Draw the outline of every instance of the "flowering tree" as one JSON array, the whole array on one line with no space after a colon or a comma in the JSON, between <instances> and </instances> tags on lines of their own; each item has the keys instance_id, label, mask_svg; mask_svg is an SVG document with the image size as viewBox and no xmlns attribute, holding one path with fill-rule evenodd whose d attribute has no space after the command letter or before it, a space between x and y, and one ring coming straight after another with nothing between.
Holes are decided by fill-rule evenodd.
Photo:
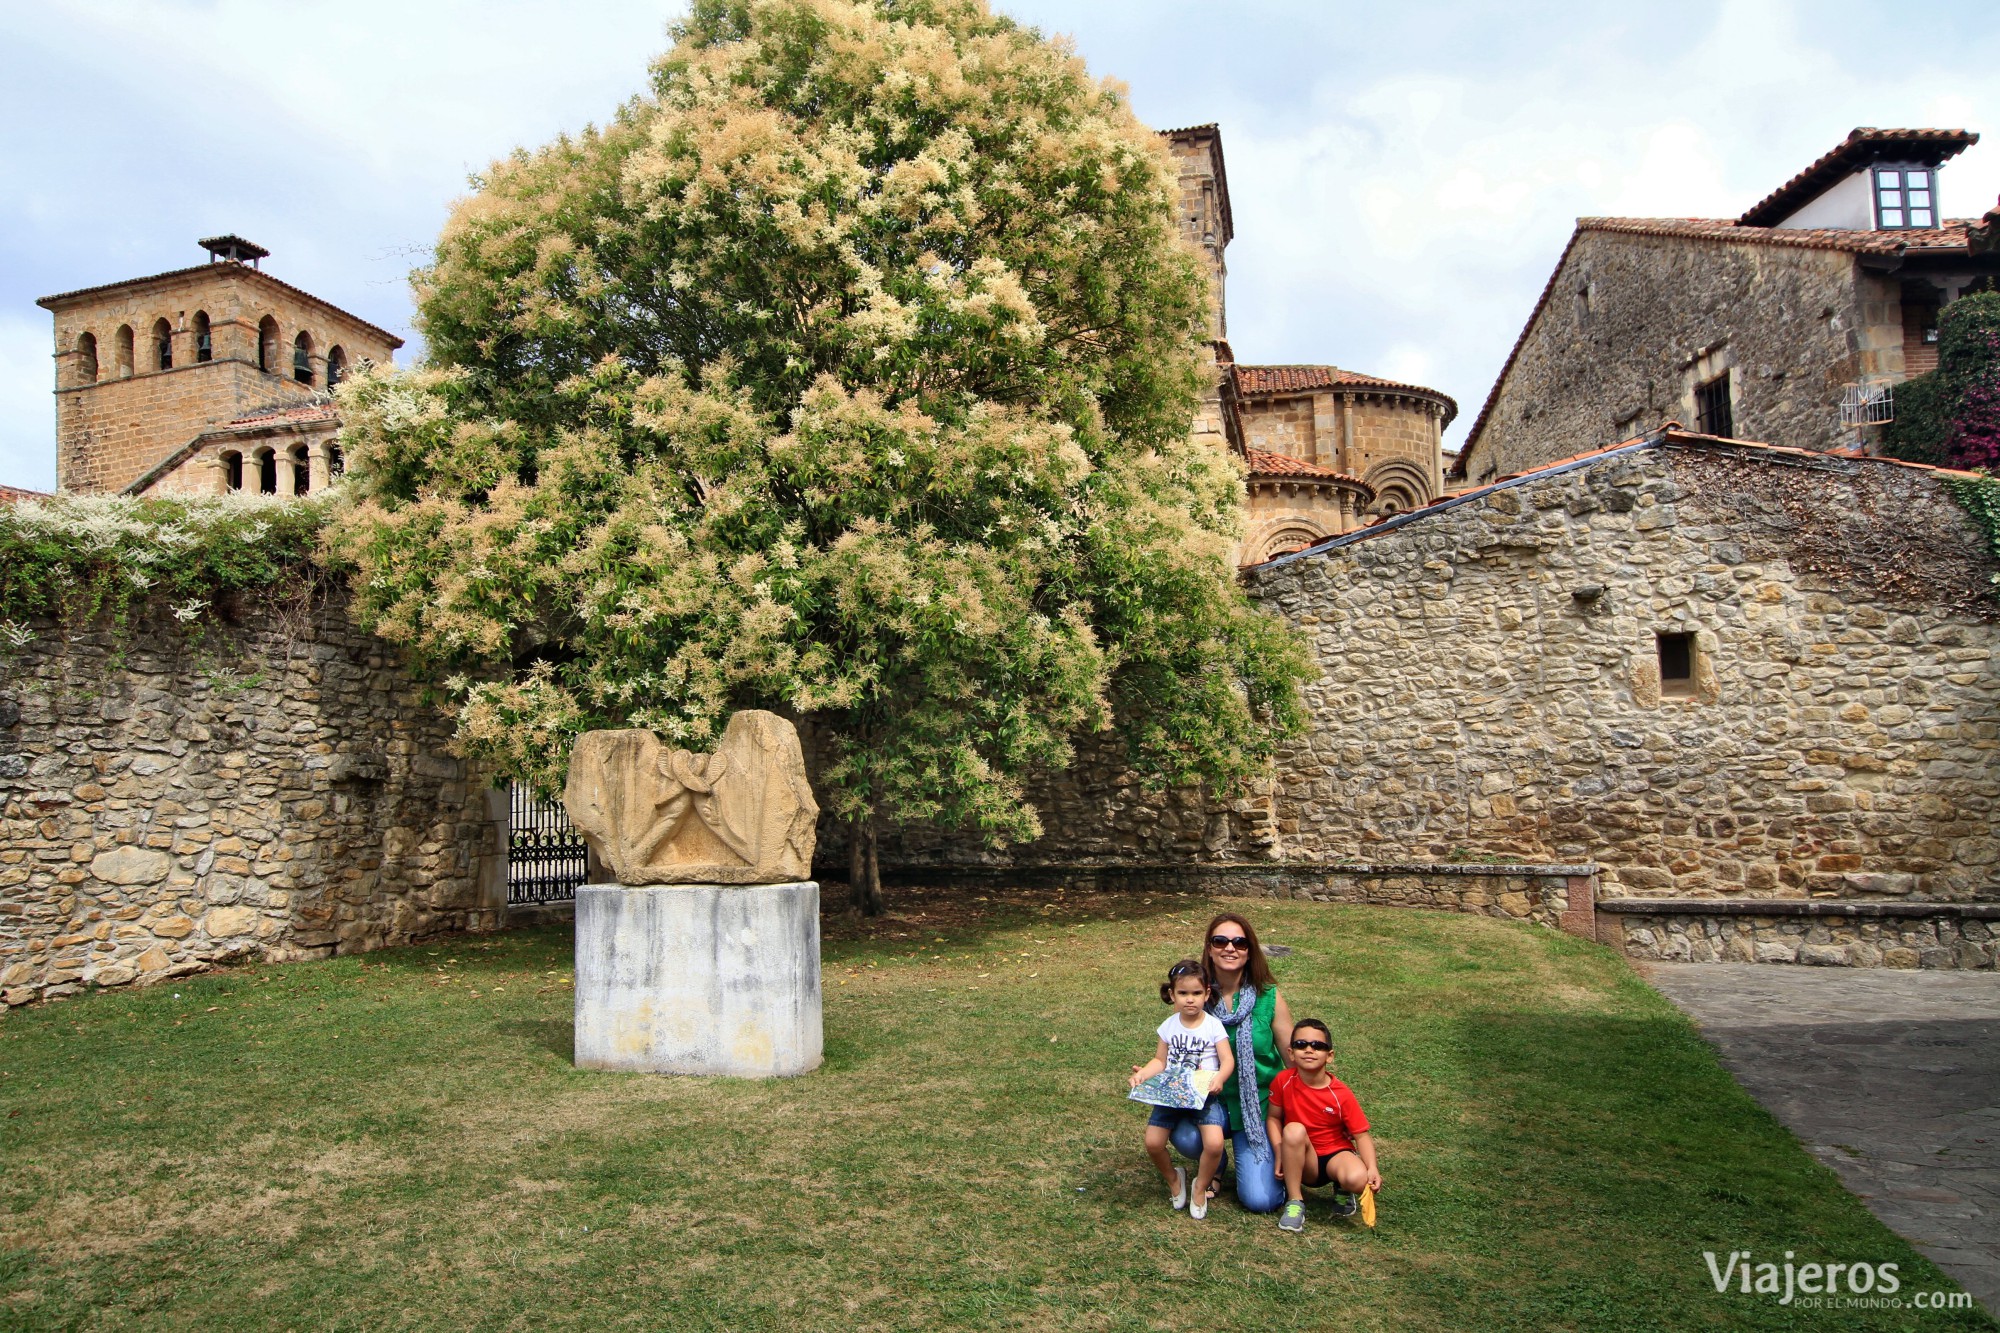
<instances>
[{"instance_id":1,"label":"flowering tree","mask_svg":"<svg viewBox=\"0 0 2000 1333\"><path fill-rule=\"evenodd\" d=\"M610 125L497 163L456 208L416 289L429 363L411 374L356 376L341 392L353 484L334 544L354 564L361 611L448 687L466 748L551 791L580 730L633 724L699 749L737 707L770 706L816 722L826 747L822 796L854 826L863 910L881 905L872 851L879 819L919 819L975 830L997 844L1040 832L1022 778L1069 762L1076 733L1115 724L1139 770L1162 782L1229 784L1252 772L1299 719L1304 656L1288 632L1244 601L1229 569L1241 485L1228 459L1188 441L1208 298L1197 257L1175 233L1174 179L1162 145L1066 48L990 13L982 0L698 0L651 83Z\"/></svg>"}]
</instances>

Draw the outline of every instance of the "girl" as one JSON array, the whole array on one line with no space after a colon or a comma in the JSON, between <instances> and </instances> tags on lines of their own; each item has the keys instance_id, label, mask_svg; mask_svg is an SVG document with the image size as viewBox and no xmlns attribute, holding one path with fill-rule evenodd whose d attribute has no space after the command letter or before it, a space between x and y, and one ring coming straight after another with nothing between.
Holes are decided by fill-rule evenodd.
<instances>
[{"instance_id":1,"label":"girl","mask_svg":"<svg viewBox=\"0 0 2000 1333\"><path fill-rule=\"evenodd\" d=\"M1206 1009L1213 992L1201 962L1186 958L1172 966L1160 990L1161 1000L1174 1006L1174 1012L1157 1029L1158 1042L1153 1060L1135 1069L1128 1083L1131 1088L1166 1070L1192 1070L1194 1085L1208 1095L1200 1111L1155 1106L1148 1120L1144 1141L1147 1153L1169 1189L1173 1208L1187 1207L1190 1218L1202 1221L1222 1155L1227 1116L1223 1102L1215 1095L1236 1068L1224 1026ZM1183 1126L1183 1135L1198 1132L1201 1146L1197 1176L1190 1194L1185 1169L1173 1165L1167 1148L1177 1128Z\"/></svg>"}]
</instances>

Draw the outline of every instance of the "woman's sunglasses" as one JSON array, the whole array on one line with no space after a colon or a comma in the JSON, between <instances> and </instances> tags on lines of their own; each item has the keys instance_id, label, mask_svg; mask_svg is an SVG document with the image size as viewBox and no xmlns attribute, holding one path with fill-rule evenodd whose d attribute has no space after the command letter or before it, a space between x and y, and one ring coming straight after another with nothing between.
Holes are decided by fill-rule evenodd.
<instances>
[{"instance_id":1,"label":"woman's sunglasses","mask_svg":"<svg viewBox=\"0 0 2000 1333\"><path fill-rule=\"evenodd\" d=\"M1293 1050L1311 1050L1323 1052L1330 1052L1332 1048L1330 1043L1326 1041L1307 1039L1295 1039L1290 1043Z\"/></svg>"},{"instance_id":2,"label":"woman's sunglasses","mask_svg":"<svg viewBox=\"0 0 2000 1333\"><path fill-rule=\"evenodd\" d=\"M1247 949L1250 942L1248 937L1240 935L1234 936L1217 934L1209 936L1209 944L1215 948Z\"/></svg>"}]
</instances>

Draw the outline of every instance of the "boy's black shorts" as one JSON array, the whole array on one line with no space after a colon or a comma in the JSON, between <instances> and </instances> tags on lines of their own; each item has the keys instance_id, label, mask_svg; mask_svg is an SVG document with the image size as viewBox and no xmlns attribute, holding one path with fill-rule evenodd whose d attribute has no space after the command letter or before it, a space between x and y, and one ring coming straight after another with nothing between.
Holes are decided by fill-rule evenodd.
<instances>
[{"instance_id":1,"label":"boy's black shorts","mask_svg":"<svg viewBox=\"0 0 2000 1333\"><path fill-rule=\"evenodd\" d=\"M1352 1148L1338 1150L1334 1153L1317 1156L1319 1175L1316 1187L1329 1186L1335 1183L1334 1178L1330 1170L1330 1165L1336 1158L1344 1153L1352 1154L1358 1156Z\"/></svg>"}]
</instances>

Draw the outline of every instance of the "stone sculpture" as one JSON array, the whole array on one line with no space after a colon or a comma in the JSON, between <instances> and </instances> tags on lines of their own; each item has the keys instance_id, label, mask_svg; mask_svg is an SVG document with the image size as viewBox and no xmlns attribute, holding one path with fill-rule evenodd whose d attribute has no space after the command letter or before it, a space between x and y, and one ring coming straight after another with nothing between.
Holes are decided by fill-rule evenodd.
<instances>
[{"instance_id":1,"label":"stone sculpture","mask_svg":"<svg viewBox=\"0 0 2000 1333\"><path fill-rule=\"evenodd\" d=\"M818 808L808 783L796 727L768 710L746 710L733 714L715 751L706 755L670 748L649 730L587 732L574 744L563 804L601 863L621 885L700 884L752 885L804 881L810 874Z\"/></svg>"}]
</instances>

